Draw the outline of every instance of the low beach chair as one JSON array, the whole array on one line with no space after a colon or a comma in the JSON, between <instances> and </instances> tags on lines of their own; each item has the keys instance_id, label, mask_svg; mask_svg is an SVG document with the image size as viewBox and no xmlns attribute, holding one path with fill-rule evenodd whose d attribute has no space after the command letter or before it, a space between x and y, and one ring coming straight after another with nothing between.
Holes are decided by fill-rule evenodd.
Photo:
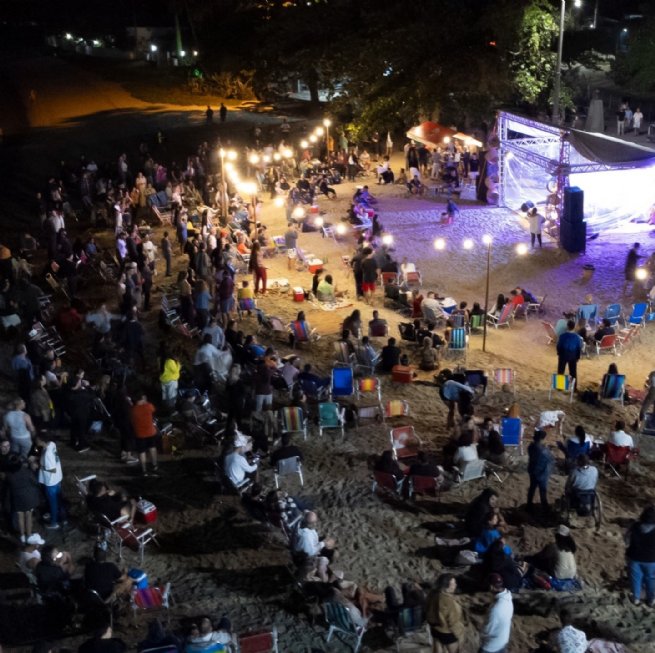
<instances>
[{"instance_id":1,"label":"low beach chair","mask_svg":"<svg viewBox=\"0 0 655 653\"><path fill-rule=\"evenodd\" d=\"M604 382L601 386L599 394L599 399L607 399L613 401L619 401L623 407L624 403L625 389L625 375L619 374L607 374L604 378Z\"/></svg>"},{"instance_id":2,"label":"low beach chair","mask_svg":"<svg viewBox=\"0 0 655 653\"><path fill-rule=\"evenodd\" d=\"M419 495L427 495L434 496L438 500L440 496L443 478L442 476L437 477L418 475L412 475L407 477L407 495L410 500L414 500L415 497Z\"/></svg>"},{"instance_id":3,"label":"low beach chair","mask_svg":"<svg viewBox=\"0 0 655 653\"><path fill-rule=\"evenodd\" d=\"M307 322L295 320L289 324L289 328L293 337L293 348L295 349L296 345L304 343L311 345L317 338L316 329L308 330L307 326Z\"/></svg>"},{"instance_id":4,"label":"low beach chair","mask_svg":"<svg viewBox=\"0 0 655 653\"><path fill-rule=\"evenodd\" d=\"M413 426L409 425L394 428L390 430L390 440L394 458L398 460L406 459L415 457L419 450L422 444L421 440L416 434Z\"/></svg>"},{"instance_id":5,"label":"low beach chair","mask_svg":"<svg viewBox=\"0 0 655 653\"><path fill-rule=\"evenodd\" d=\"M501 420L500 433L503 445L507 448L515 448L522 457L523 453L523 426L520 418L503 417Z\"/></svg>"},{"instance_id":6,"label":"low beach chair","mask_svg":"<svg viewBox=\"0 0 655 653\"><path fill-rule=\"evenodd\" d=\"M617 345L617 334L608 334L604 335L600 341L595 341L596 354L599 355L603 353L610 353L617 356L616 343Z\"/></svg>"},{"instance_id":7,"label":"low beach chair","mask_svg":"<svg viewBox=\"0 0 655 653\"><path fill-rule=\"evenodd\" d=\"M622 308L620 304L617 303L608 305L603 315L602 314L602 319L606 319L609 320L611 326L615 326L621 319L622 312Z\"/></svg>"},{"instance_id":8,"label":"low beach chair","mask_svg":"<svg viewBox=\"0 0 655 653\"><path fill-rule=\"evenodd\" d=\"M577 321L584 320L588 326L595 325L597 322L599 308L598 304L583 304L578 307L576 315L577 315Z\"/></svg>"},{"instance_id":9,"label":"low beach chair","mask_svg":"<svg viewBox=\"0 0 655 653\"><path fill-rule=\"evenodd\" d=\"M535 296L536 301L531 302L527 302L526 314L528 315L531 313L539 314L543 314L545 311L544 304L545 306L546 295L542 296Z\"/></svg>"},{"instance_id":10,"label":"low beach chair","mask_svg":"<svg viewBox=\"0 0 655 653\"><path fill-rule=\"evenodd\" d=\"M298 433L302 433L304 441L307 439L307 427L308 421L305 417L301 408L292 406L280 408L279 413L281 432L291 434Z\"/></svg>"},{"instance_id":11,"label":"low beach chair","mask_svg":"<svg viewBox=\"0 0 655 653\"><path fill-rule=\"evenodd\" d=\"M393 474L379 471L373 471L372 493L376 493L380 490L391 494L397 498L401 498L402 494L402 489L404 482L404 477L399 478L394 475Z\"/></svg>"},{"instance_id":12,"label":"low beach chair","mask_svg":"<svg viewBox=\"0 0 655 653\"><path fill-rule=\"evenodd\" d=\"M236 653L278 653L278 635L276 627L275 626L262 630L252 630L236 635L235 640Z\"/></svg>"},{"instance_id":13,"label":"low beach chair","mask_svg":"<svg viewBox=\"0 0 655 653\"><path fill-rule=\"evenodd\" d=\"M446 353L448 357L454 357L462 353L466 359L468 344L468 339L465 327L456 327L451 330Z\"/></svg>"},{"instance_id":14,"label":"low beach chair","mask_svg":"<svg viewBox=\"0 0 655 653\"><path fill-rule=\"evenodd\" d=\"M497 317L491 314L487 315L488 322L496 328L503 326L510 327L515 307L511 303L507 303L502 309L500 315Z\"/></svg>"},{"instance_id":15,"label":"low beach chair","mask_svg":"<svg viewBox=\"0 0 655 653\"><path fill-rule=\"evenodd\" d=\"M495 368L491 373L491 377L493 380L495 387L500 390L505 385L511 386L513 394L516 394L516 390L515 386L517 373L511 368Z\"/></svg>"},{"instance_id":16,"label":"low beach chair","mask_svg":"<svg viewBox=\"0 0 655 653\"><path fill-rule=\"evenodd\" d=\"M644 302L633 304L631 315L624 321L626 326L630 325L641 326L645 324L646 315L648 308L648 304Z\"/></svg>"},{"instance_id":17,"label":"low beach chair","mask_svg":"<svg viewBox=\"0 0 655 653\"><path fill-rule=\"evenodd\" d=\"M608 442L606 445L603 461L606 467L609 467L612 472L619 478L622 478L617 468L624 466L625 468L625 477L627 481L629 471L629 467L631 459L636 456L636 451L628 446L618 446Z\"/></svg>"},{"instance_id":18,"label":"low beach chair","mask_svg":"<svg viewBox=\"0 0 655 653\"><path fill-rule=\"evenodd\" d=\"M411 640L411 649L425 650L425 647L432 651L433 641L430 627L425 620L425 610L423 606L419 605L412 607L400 608L397 615L397 620L394 626L394 636L396 651L398 653L408 649L405 643L409 644L409 640ZM415 638L422 635L426 636L422 642L416 642Z\"/></svg>"},{"instance_id":19,"label":"low beach chair","mask_svg":"<svg viewBox=\"0 0 655 653\"><path fill-rule=\"evenodd\" d=\"M389 400L385 403L383 416L385 420L397 417L405 417L410 415L410 406L407 401L395 399L396 400Z\"/></svg>"},{"instance_id":20,"label":"low beach chair","mask_svg":"<svg viewBox=\"0 0 655 653\"><path fill-rule=\"evenodd\" d=\"M576 380L569 375L563 374L552 374L548 398L551 399L553 390L569 394L570 403L572 403L575 390Z\"/></svg>"},{"instance_id":21,"label":"low beach chair","mask_svg":"<svg viewBox=\"0 0 655 653\"><path fill-rule=\"evenodd\" d=\"M358 395L358 399L370 397L377 399L377 403L381 405L382 401L381 390L381 383L379 378L372 376L360 378L358 381L358 386L357 391Z\"/></svg>"},{"instance_id":22,"label":"low beach chair","mask_svg":"<svg viewBox=\"0 0 655 653\"><path fill-rule=\"evenodd\" d=\"M298 476L301 487L304 487L304 482L302 468L302 462L298 456L293 456L278 461L274 471L274 478L276 489L279 489L279 477L296 475Z\"/></svg>"},{"instance_id":23,"label":"low beach chair","mask_svg":"<svg viewBox=\"0 0 655 653\"><path fill-rule=\"evenodd\" d=\"M350 353L349 348L347 343L342 341L333 342L334 356L335 354L335 363L341 365L354 366L356 362L356 357L354 353Z\"/></svg>"},{"instance_id":24,"label":"low beach chair","mask_svg":"<svg viewBox=\"0 0 655 653\"><path fill-rule=\"evenodd\" d=\"M333 402L336 399L356 399L356 388L354 382L354 374L352 368L343 366L345 367L336 367L332 369L330 391L330 397Z\"/></svg>"},{"instance_id":25,"label":"low beach chair","mask_svg":"<svg viewBox=\"0 0 655 653\"><path fill-rule=\"evenodd\" d=\"M546 332L548 339L547 345L556 344L558 339L558 336L554 329L553 325L549 322L545 321L542 321L542 324Z\"/></svg>"},{"instance_id":26,"label":"low beach chair","mask_svg":"<svg viewBox=\"0 0 655 653\"><path fill-rule=\"evenodd\" d=\"M318 422L319 436L323 437L323 432L327 430L340 430L342 439L345 437L345 408L341 407L336 402L323 402L318 405Z\"/></svg>"},{"instance_id":27,"label":"low beach chair","mask_svg":"<svg viewBox=\"0 0 655 653\"><path fill-rule=\"evenodd\" d=\"M470 334L476 334L482 332L484 320L486 315L481 314L471 314L468 327Z\"/></svg>"},{"instance_id":28,"label":"low beach chair","mask_svg":"<svg viewBox=\"0 0 655 653\"><path fill-rule=\"evenodd\" d=\"M335 632L341 633L347 637L354 640L352 647L354 653L358 653L361 646L361 642L368 626L368 620L361 626L356 626L347 607L338 602L326 602L323 607L326 621L329 628L326 640L328 643Z\"/></svg>"},{"instance_id":29,"label":"low beach chair","mask_svg":"<svg viewBox=\"0 0 655 653\"><path fill-rule=\"evenodd\" d=\"M165 611L166 617L166 623L169 624L169 609L172 602L171 589L171 583L167 583L162 587L153 586L141 589L133 589L131 596L131 604L135 627L137 623L138 614L145 612L149 613Z\"/></svg>"}]
</instances>

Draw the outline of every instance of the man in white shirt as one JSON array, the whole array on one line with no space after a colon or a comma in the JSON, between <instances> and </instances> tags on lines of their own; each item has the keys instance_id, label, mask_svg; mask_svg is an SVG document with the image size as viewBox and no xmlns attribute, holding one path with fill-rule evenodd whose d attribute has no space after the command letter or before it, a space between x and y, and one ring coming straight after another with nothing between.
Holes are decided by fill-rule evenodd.
<instances>
[{"instance_id":1,"label":"man in white shirt","mask_svg":"<svg viewBox=\"0 0 655 653\"><path fill-rule=\"evenodd\" d=\"M317 526L318 518L315 512L308 511L305 516L297 532L292 544L294 553L299 555L303 558L302 563L307 569L307 576L313 572L324 582L328 582L328 574L327 570L329 561L334 555L335 540L331 538L320 539L316 530Z\"/></svg>"},{"instance_id":2,"label":"man in white shirt","mask_svg":"<svg viewBox=\"0 0 655 653\"><path fill-rule=\"evenodd\" d=\"M480 633L480 646L479 653L505 653L510 639L511 625L513 614L513 605L511 593L504 586L502 578L499 574L491 574L489 578L490 590L494 597L494 601L489 610L486 621Z\"/></svg>"},{"instance_id":3,"label":"man in white shirt","mask_svg":"<svg viewBox=\"0 0 655 653\"><path fill-rule=\"evenodd\" d=\"M249 463L245 457L243 447L236 447L233 452L229 453L225 458L224 463L224 470L226 475L235 487L242 485L247 475L252 475L256 478L257 468L257 462Z\"/></svg>"},{"instance_id":4,"label":"man in white shirt","mask_svg":"<svg viewBox=\"0 0 655 653\"><path fill-rule=\"evenodd\" d=\"M625 422L619 419L615 424L615 430L610 434L609 442L614 445L620 447L627 447L634 448L634 442L632 436L631 436L625 432Z\"/></svg>"},{"instance_id":5,"label":"man in white shirt","mask_svg":"<svg viewBox=\"0 0 655 653\"><path fill-rule=\"evenodd\" d=\"M61 494L61 485L63 477L62 467L59 458L55 442L51 440L46 431L36 436L36 444L42 448L38 478L39 483L43 484L50 509L50 523L45 527L49 529L60 529L59 519L64 517L60 500Z\"/></svg>"}]
</instances>

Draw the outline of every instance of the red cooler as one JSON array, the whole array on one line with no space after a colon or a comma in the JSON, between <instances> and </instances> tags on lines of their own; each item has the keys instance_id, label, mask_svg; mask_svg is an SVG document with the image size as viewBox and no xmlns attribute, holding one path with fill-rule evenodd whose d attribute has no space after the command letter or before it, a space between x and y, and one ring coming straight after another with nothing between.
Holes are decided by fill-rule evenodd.
<instances>
[{"instance_id":1,"label":"red cooler","mask_svg":"<svg viewBox=\"0 0 655 653\"><path fill-rule=\"evenodd\" d=\"M323 261L320 259L312 259L308 261L308 269L311 274L315 274L318 271L323 269Z\"/></svg>"},{"instance_id":2,"label":"red cooler","mask_svg":"<svg viewBox=\"0 0 655 653\"><path fill-rule=\"evenodd\" d=\"M303 288L299 287L295 287L294 289L293 287L293 296L294 302L304 302L305 298L305 294Z\"/></svg>"},{"instance_id":3,"label":"red cooler","mask_svg":"<svg viewBox=\"0 0 655 653\"><path fill-rule=\"evenodd\" d=\"M136 515L138 520L145 524L149 524L157 521L157 508L153 503L147 500L140 499L137 504L137 510Z\"/></svg>"}]
</instances>

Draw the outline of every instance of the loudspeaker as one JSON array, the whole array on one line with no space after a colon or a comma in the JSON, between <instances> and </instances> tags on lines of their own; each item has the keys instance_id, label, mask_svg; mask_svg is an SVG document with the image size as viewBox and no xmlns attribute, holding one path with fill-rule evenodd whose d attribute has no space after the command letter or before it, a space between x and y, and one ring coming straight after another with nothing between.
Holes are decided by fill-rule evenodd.
<instances>
[{"instance_id":1,"label":"loudspeaker","mask_svg":"<svg viewBox=\"0 0 655 653\"><path fill-rule=\"evenodd\" d=\"M580 224L584 218L584 192L578 187L568 187L564 189L564 203L562 220L575 224Z\"/></svg>"},{"instance_id":2,"label":"loudspeaker","mask_svg":"<svg viewBox=\"0 0 655 653\"><path fill-rule=\"evenodd\" d=\"M576 253L585 252L586 246L586 222L572 223L561 219L560 224L559 242L562 248L571 253Z\"/></svg>"}]
</instances>

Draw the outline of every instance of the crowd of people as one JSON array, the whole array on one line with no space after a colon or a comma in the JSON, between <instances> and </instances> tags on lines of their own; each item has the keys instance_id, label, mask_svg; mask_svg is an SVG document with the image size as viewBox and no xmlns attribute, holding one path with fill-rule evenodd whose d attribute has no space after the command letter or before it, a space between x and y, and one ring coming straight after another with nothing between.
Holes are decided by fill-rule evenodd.
<instances>
[{"instance_id":1,"label":"crowd of people","mask_svg":"<svg viewBox=\"0 0 655 653\"><path fill-rule=\"evenodd\" d=\"M320 507L276 489L266 492L261 472L288 459L303 461L303 452L289 433L280 434L273 408L281 404L313 413L313 400L324 395L331 381L314 370L312 356L285 355L273 344L271 324L255 300L268 294L267 259L278 251L261 219L261 203L241 198L234 184L221 177L217 145L204 143L179 166L161 146L154 155L144 142L134 163L121 153L115 165L99 165L83 157L73 165L65 163L38 198L39 239L26 232L14 253L1 259L3 316L18 315L17 342L10 366L16 396L3 413L0 452L6 526L18 537L20 566L31 576L44 604L65 624L93 590L108 607L130 596L136 579L108 560L103 537L81 562L50 542L57 532L70 527L60 454L62 433L68 433L70 450L93 459L93 434L100 428L117 436L116 458L146 479L160 477L159 455L164 420L177 420L199 436L199 445L220 446L217 466L222 486L239 493L248 514L282 529L299 586L308 601L335 602L347 607L354 623L362 627L371 616L384 625L395 624L401 609L422 606L440 650L457 653L473 628L457 598L458 578L450 574L377 591L345 576L336 538L319 532ZM449 438L438 465L432 452L419 450L410 465L399 464L391 449L383 452L374 468L406 480L416 475L437 478L441 488L459 482L466 465L482 458L500 470L509 463L495 414L481 414L476 405L477 393L461 370L440 370L443 352L454 330L485 314L479 303L469 304L410 287L411 263L395 261L378 216L379 200L364 186L355 190L347 220L359 232L351 261L355 297L373 305L382 284L385 296L406 294L413 321L403 325L401 346L392 336L378 352L374 338L388 337L388 325L376 309L365 315L357 308L344 318L340 340L353 363L373 373L392 373L398 366L438 373L439 394L447 409ZM479 633L481 653L506 651L511 635L512 593L526 588L580 590L581 582L575 558L576 544L567 524L557 524L552 543L541 551L519 553L509 545L498 493L486 488L467 508L458 538L437 538L437 547L458 547L460 559L471 562L478 588L490 592L491 606ZM283 240L291 270L305 221L294 210L328 193L328 176L338 174L355 179L360 164L366 169L368 157L343 150L318 167L310 150L295 153L281 128L277 146L265 144L260 130L245 153L262 190L283 198L289 224ZM655 509L649 505L628 531L626 551L634 601L654 605ZM591 510L588 499L598 483L598 470L590 459L593 444L580 425L571 439L557 443L564 454L567 505L584 515ZM230 619L201 616L181 636L153 621L139 650L164 645L194 652L233 642ZM477 155L450 146L429 156L410 144L405 154L410 176L448 177L457 185L459 175L477 173ZM138 497L97 477L89 483L85 506L89 513L132 525L138 518ZM528 510L538 490L545 521L553 519L547 484L556 466L546 430L537 427L528 449ZM114 244L103 252L92 233L68 235L65 222L76 207L94 226L113 230ZM145 325L156 275L177 280L166 284L158 343ZM86 653L123 652L127 647L104 622L93 638L79 648ZM29 268L20 262L28 259L61 284L66 301L49 305ZM148 221L153 197L163 193L177 249L166 226L157 242ZM315 273L311 292L318 302L333 302L341 296L330 274ZM85 287L101 279L112 282L117 294L90 308ZM535 300L528 290L517 288L499 298L490 313L499 315L508 303L516 305ZM89 347L89 365L73 366L64 346L77 339ZM586 650L564 646L579 633L563 616L558 649L563 653ZM634 446L618 421L608 441L619 446ZM301 310L289 335L314 332ZM377 172L384 183L394 180L386 156ZM241 316L257 311L262 328L256 330ZM189 339L171 338L179 323L186 325ZM224 188L228 197L227 220L220 220ZM381 284L385 273L397 276L395 283Z\"/></svg>"}]
</instances>

